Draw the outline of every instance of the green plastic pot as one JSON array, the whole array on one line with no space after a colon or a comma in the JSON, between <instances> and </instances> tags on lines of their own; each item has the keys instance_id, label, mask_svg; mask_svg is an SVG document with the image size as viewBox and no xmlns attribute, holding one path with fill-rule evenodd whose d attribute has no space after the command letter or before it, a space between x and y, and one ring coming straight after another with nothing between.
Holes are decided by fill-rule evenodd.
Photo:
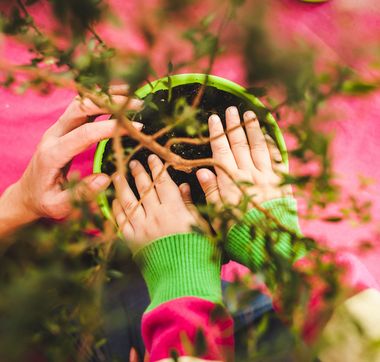
<instances>
[{"instance_id":1,"label":"green plastic pot","mask_svg":"<svg viewBox=\"0 0 380 362\"><path fill-rule=\"evenodd\" d=\"M171 81L172 87L188 84L197 83L204 84L207 79L207 86L212 86L222 91L227 92L240 98L252 106L265 108L261 101L253 95L248 92L245 88L229 80L217 76L201 74L180 74L176 75L171 75ZM283 159L286 165L288 166L288 158L287 151L284 139L280 129L277 124L273 116L269 113L267 113L266 120L266 127L271 127L271 133L274 137ZM168 79L166 77L155 81L142 87L135 92L136 97L143 99L149 94L161 90L167 90ZM102 173L101 169L103 160L103 155L108 141L108 139L100 142L97 147L94 158L93 171L95 173ZM104 215L107 219L111 219L111 209L105 193L101 193L98 198L98 203Z\"/></svg>"}]
</instances>

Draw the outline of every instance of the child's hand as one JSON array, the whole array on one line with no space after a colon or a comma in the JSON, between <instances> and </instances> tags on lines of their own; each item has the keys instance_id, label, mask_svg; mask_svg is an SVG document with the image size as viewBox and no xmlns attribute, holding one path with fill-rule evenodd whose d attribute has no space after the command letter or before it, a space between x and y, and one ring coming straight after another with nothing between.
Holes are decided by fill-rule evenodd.
<instances>
[{"instance_id":1,"label":"child's hand","mask_svg":"<svg viewBox=\"0 0 380 362\"><path fill-rule=\"evenodd\" d=\"M113 203L113 212L120 228L125 237L132 252L134 254L141 248L145 246L155 239L172 234L192 232L191 225L196 225L196 220L192 213L189 211L182 198L178 187L171 178L166 170L159 175L164 166L158 156L153 154L148 157L148 162L153 178L155 185L142 199L142 203L136 207L138 201L134 195L125 177L117 174L112 178L116 189L117 198ZM134 178L138 192L141 197L147 189L151 186L152 182L151 178L139 161L133 160L130 164L131 171Z\"/></svg>"},{"instance_id":2,"label":"child's hand","mask_svg":"<svg viewBox=\"0 0 380 362\"><path fill-rule=\"evenodd\" d=\"M260 203L273 199L292 195L292 190L290 185L280 187L281 177L280 173L284 173L288 170L282 161L281 154L271 139L263 134L256 116L251 110L244 114L244 122L246 131L240 126L232 131L225 135L220 118L216 115L212 115L209 119L209 126L210 138L223 134L210 142L214 159L225 167L234 177L236 181L247 181L254 184L245 189L256 203ZM207 202L221 205L222 201L234 205L238 205L242 197L242 193L225 172L216 166L216 175L208 169L201 169L197 171L197 177L206 196ZM226 126L228 130L240 124L240 117L236 107L229 107L226 111Z\"/></svg>"}]
</instances>

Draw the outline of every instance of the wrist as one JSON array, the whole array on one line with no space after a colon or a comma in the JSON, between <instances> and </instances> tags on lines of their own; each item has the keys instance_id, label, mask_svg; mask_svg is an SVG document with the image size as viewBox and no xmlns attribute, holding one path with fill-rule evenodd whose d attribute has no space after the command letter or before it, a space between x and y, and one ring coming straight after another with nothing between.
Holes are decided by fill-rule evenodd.
<instances>
[{"instance_id":1,"label":"wrist","mask_svg":"<svg viewBox=\"0 0 380 362\"><path fill-rule=\"evenodd\" d=\"M139 266L147 285L151 301L147 311L151 310L168 301L178 298L190 296L201 298L216 303L221 303L222 298L221 293L220 264L221 252L219 248L206 237L196 233L180 233L182 234L169 235L156 240L140 250L135 254L134 258Z\"/></svg>"},{"instance_id":2,"label":"wrist","mask_svg":"<svg viewBox=\"0 0 380 362\"><path fill-rule=\"evenodd\" d=\"M13 200L18 204L17 210L22 219L26 223L34 221L42 217L35 209L31 200L32 193L28 191L21 178L20 180L14 184L14 188L12 194Z\"/></svg>"},{"instance_id":3,"label":"wrist","mask_svg":"<svg viewBox=\"0 0 380 362\"><path fill-rule=\"evenodd\" d=\"M287 259L297 260L305 254L302 248L296 252L293 249L292 241L295 237L301 237L301 232L298 220L296 201L292 196L265 201L260 206L264 209L264 213L256 208L251 209L245 214L241 223L236 224L231 227L227 235L227 242L225 248L230 258L248 267L254 271L260 270L273 252ZM267 217L266 212L267 212L280 222L286 229L287 231L281 229L276 225L274 221Z\"/></svg>"},{"instance_id":4,"label":"wrist","mask_svg":"<svg viewBox=\"0 0 380 362\"><path fill-rule=\"evenodd\" d=\"M28 207L25 198L26 196L20 181L19 181L7 188L4 192L0 198L0 235L4 235L15 230L20 227L34 221L38 219L39 217L32 209Z\"/></svg>"}]
</instances>

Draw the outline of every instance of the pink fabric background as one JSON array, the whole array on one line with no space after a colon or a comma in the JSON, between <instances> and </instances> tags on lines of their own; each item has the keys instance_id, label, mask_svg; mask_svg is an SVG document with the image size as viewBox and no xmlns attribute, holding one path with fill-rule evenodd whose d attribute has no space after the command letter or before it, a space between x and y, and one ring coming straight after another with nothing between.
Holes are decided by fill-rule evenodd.
<instances>
[{"instance_id":1,"label":"pink fabric background","mask_svg":"<svg viewBox=\"0 0 380 362\"><path fill-rule=\"evenodd\" d=\"M329 124L330 131L335 133L333 152L334 166L340 177L340 182L344 187L346 193L360 193L361 197L373 201L373 213L377 218L377 222L372 222L370 227L354 227L348 223L331 224L320 222L302 222L303 232L317 236L334 247L354 249L359 241L367 239L380 241L380 194L379 190L380 176L380 163L378 155L380 151L380 123L378 117L380 113L380 92L365 97L337 98L329 102L324 111L334 113L334 121ZM353 50L353 45L367 44L376 41L380 35L380 6L376 0L364 0L359 8L354 0L333 0L321 5L306 5L294 0L282 0L273 10L273 23L279 33L294 37L300 35L319 49L321 61L337 60L355 67L360 72L369 77L374 75L365 62L358 58ZM0 192L20 177L44 131L55 122L74 96L72 92L60 89L53 92L47 96L41 96L30 91L22 95L16 95L0 88ZM133 26L124 32L117 29L98 29L107 40L126 45L138 51L144 49L143 41L133 31ZM214 73L243 84L241 60L233 54L229 54L217 62ZM24 63L30 56L25 49L11 41L5 39L0 50L8 60L17 63ZM380 247L366 254L357 254L377 280L380 281ZM127 20L137 17L137 1L112 0L112 4L118 9L118 15ZM94 147L76 158L72 168L85 175L91 172ZM358 174L372 177L377 182L366 191L359 191ZM49 22L39 9L34 10L44 24ZM230 266L224 276L230 276L234 267ZM157 59L163 60L163 53L157 52Z\"/></svg>"}]
</instances>

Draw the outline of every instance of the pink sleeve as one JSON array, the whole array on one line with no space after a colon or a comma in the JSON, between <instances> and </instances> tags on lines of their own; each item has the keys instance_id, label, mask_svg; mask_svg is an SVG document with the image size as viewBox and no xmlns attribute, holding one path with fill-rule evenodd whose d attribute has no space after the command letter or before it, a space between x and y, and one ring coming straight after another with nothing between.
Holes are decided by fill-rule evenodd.
<instances>
[{"instance_id":1,"label":"pink sleeve","mask_svg":"<svg viewBox=\"0 0 380 362\"><path fill-rule=\"evenodd\" d=\"M210 361L232 361L234 350L233 327L233 320L222 306L200 298L194 297L182 297L162 304L158 307L144 315L142 322L142 332L144 341L152 362L176 356L195 356Z\"/></svg>"}]
</instances>

